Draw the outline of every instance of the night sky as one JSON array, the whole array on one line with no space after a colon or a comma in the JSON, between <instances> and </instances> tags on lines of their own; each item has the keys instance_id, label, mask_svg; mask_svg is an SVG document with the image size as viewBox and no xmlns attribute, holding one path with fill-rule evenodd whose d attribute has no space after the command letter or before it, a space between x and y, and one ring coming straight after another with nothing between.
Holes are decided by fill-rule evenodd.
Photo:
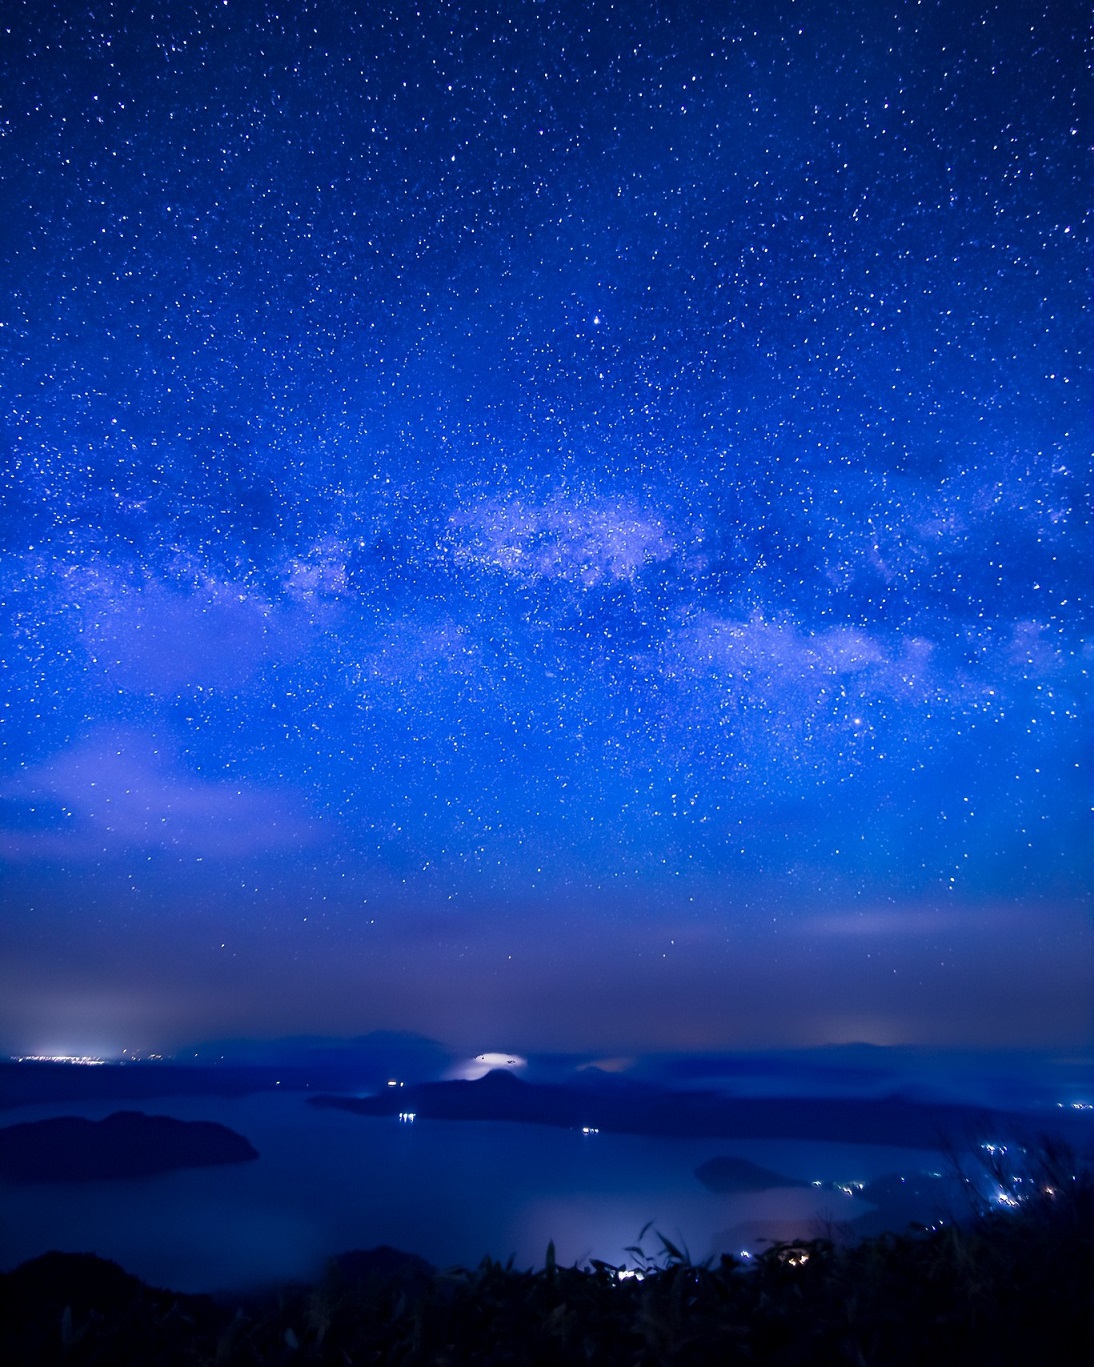
<instances>
[{"instance_id":1,"label":"night sky","mask_svg":"<svg viewBox=\"0 0 1094 1367\"><path fill-rule=\"evenodd\" d=\"M600 0L405 2L6 0L0 9L0 411L3 425L0 725L0 1046L12 1052L120 1053L215 1037L417 1030L461 1048L632 1051L863 1042L1080 1049L1091 1020L1090 848L1090 113L1085 4L954 0Z\"/></svg>"}]
</instances>

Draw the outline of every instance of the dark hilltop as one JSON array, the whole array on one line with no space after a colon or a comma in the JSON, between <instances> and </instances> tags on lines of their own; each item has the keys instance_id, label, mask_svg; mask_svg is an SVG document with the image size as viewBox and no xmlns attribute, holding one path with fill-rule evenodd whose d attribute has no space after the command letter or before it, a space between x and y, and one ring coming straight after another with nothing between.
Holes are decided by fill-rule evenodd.
<instances>
[{"instance_id":1,"label":"dark hilltop","mask_svg":"<svg viewBox=\"0 0 1094 1367\"><path fill-rule=\"evenodd\" d=\"M177 1169L251 1161L259 1155L247 1139L218 1122L184 1121L165 1116L150 1116L136 1111L119 1111L99 1121L73 1116L25 1122L0 1129L0 1178L30 1182L86 1182L149 1177Z\"/></svg>"}]
</instances>

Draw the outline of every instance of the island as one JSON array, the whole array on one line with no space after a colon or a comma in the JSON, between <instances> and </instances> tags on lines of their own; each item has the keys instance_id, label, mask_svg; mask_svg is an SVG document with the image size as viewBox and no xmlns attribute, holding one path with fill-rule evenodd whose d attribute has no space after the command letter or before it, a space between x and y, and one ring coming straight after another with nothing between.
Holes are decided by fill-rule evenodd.
<instances>
[{"instance_id":1,"label":"island","mask_svg":"<svg viewBox=\"0 0 1094 1367\"><path fill-rule=\"evenodd\" d=\"M82 1182L150 1177L178 1169L251 1161L259 1154L246 1138L218 1122L190 1121L132 1111L119 1111L97 1121L72 1115L0 1127L0 1178L23 1182Z\"/></svg>"},{"instance_id":2,"label":"island","mask_svg":"<svg viewBox=\"0 0 1094 1367\"><path fill-rule=\"evenodd\" d=\"M495 1070L475 1081L456 1080L385 1089L373 1096L319 1095L308 1099L311 1105L336 1108L367 1116L412 1116L420 1120L462 1120L522 1122L588 1131L698 1138L765 1139L778 1138L909 1147L934 1150L945 1149L965 1136L1047 1132L1081 1143L1089 1138L1080 1118L1062 1111L1037 1114L1001 1114L978 1107L923 1101L899 1095L871 1098L849 1097L737 1097L718 1092L677 1090L637 1083L620 1089L598 1081L579 1084L544 1084L522 1081L506 1070Z\"/></svg>"},{"instance_id":3,"label":"island","mask_svg":"<svg viewBox=\"0 0 1094 1367\"><path fill-rule=\"evenodd\" d=\"M696 1177L710 1190L719 1194L735 1194L745 1192L756 1192L778 1188L803 1187L809 1185L804 1181L779 1174L743 1158L728 1156L719 1156L709 1160L698 1167L695 1172Z\"/></svg>"}]
</instances>

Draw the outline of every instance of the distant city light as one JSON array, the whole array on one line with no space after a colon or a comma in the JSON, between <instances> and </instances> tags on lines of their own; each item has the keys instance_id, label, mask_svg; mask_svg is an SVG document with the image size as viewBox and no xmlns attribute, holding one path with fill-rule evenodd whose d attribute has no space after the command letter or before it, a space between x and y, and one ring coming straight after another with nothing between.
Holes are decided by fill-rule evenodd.
<instances>
[{"instance_id":1,"label":"distant city light","mask_svg":"<svg viewBox=\"0 0 1094 1367\"><path fill-rule=\"evenodd\" d=\"M583 1135L591 1135L598 1134L599 1130L597 1127L583 1126L581 1131Z\"/></svg>"},{"instance_id":2,"label":"distant city light","mask_svg":"<svg viewBox=\"0 0 1094 1367\"><path fill-rule=\"evenodd\" d=\"M399 1113L398 1118L400 1122L407 1123L413 1123L416 1117L416 1112L408 1112L404 1111Z\"/></svg>"},{"instance_id":3,"label":"distant city light","mask_svg":"<svg viewBox=\"0 0 1094 1367\"><path fill-rule=\"evenodd\" d=\"M84 1066L98 1066L103 1065L108 1061L100 1057L80 1055L31 1055L27 1056L17 1056L14 1061L19 1062L39 1062L60 1063Z\"/></svg>"}]
</instances>

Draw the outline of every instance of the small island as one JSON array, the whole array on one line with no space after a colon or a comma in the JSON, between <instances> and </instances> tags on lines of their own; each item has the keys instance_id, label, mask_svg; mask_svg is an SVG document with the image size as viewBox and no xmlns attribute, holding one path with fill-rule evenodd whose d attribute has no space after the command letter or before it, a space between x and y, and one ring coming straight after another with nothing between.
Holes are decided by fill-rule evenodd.
<instances>
[{"instance_id":1,"label":"small island","mask_svg":"<svg viewBox=\"0 0 1094 1367\"><path fill-rule=\"evenodd\" d=\"M695 1172L696 1177L710 1190L719 1194L732 1194L763 1191L778 1188L804 1187L809 1184L801 1180L782 1175L745 1159L733 1156L719 1156L709 1160L698 1167Z\"/></svg>"},{"instance_id":2,"label":"small island","mask_svg":"<svg viewBox=\"0 0 1094 1367\"><path fill-rule=\"evenodd\" d=\"M890 1230L902 1230L914 1225L924 1227L937 1221L952 1224L970 1214L970 1194L957 1171L941 1172L934 1171L894 1172L866 1181L805 1181L783 1175L736 1156L717 1156L695 1168L695 1176L708 1190L721 1195L735 1195L781 1188L823 1188L846 1197L854 1197L861 1203L848 1218L847 1228L860 1238L879 1235Z\"/></svg>"},{"instance_id":3,"label":"small island","mask_svg":"<svg viewBox=\"0 0 1094 1367\"><path fill-rule=\"evenodd\" d=\"M82 1182L150 1177L178 1169L251 1161L259 1155L246 1138L218 1122L184 1121L165 1116L152 1116L136 1111L118 1111L99 1121L69 1116L22 1123L0 1128L0 1178L23 1182Z\"/></svg>"}]
</instances>

